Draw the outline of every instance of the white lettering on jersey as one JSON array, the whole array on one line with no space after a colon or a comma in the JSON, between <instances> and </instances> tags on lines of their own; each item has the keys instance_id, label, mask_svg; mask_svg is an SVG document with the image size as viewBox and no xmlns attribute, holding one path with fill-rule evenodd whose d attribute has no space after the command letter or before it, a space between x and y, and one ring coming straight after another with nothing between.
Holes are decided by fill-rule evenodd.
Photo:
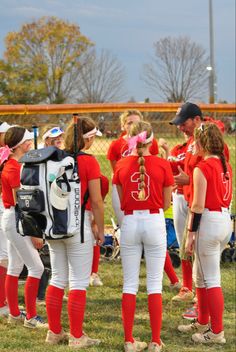
<instances>
[{"instance_id":1,"label":"white lettering on jersey","mask_svg":"<svg viewBox=\"0 0 236 352\"><path fill-rule=\"evenodd\" d=\"M140 201L139 197L138 199L139 191L141 190L140 183L141 185L140 176L140 172L136 172L132 174L130 179L133 184L134 182L136 190L131 192L131 194L132 198L136 200L136 201ZM147 200L149 198L150 194L150 177L149 175L145 173L145 192L146 196L144 200L141 201L143 201Z\"/></svg>"},{"instance_id":2,"label":"white lettering on jersey","mask_svg":"<svg viewBox=\"0 0 236 352\"><path fill-rule=\"evenodd\" d=\"M231 183L230 176L229 172L226 172L226 174L222 173L221 174L222 182L224 186L225 190L224 197L223 195L223 200L226 201L230 196L232 191L231 188ZM227 175L227 179L226 177Z\"/></svg>"}]
</instances>

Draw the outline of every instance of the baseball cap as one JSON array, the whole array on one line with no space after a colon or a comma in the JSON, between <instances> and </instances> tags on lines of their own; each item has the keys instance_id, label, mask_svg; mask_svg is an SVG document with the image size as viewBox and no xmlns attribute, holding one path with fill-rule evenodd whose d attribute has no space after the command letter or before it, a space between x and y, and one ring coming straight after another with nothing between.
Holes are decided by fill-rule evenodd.
<instances>
[{"instance_id":1,"label":"baseball cap","mask_svg":"<svg viewBox=\"0 0 236 352\"><path fill-rule=\"evenodd\" d=\"M67 208L69 200L69 196L71 189L70 185L66 177L63 178L59 177L52 182L50 190L49 198L52 206L57 209L61 210L65 210Z\"/></svg>"},{"instance_id":2,"label":"baseball cap","mask_svg":"<svg viewBox=\"0 0 236 352\"><path fill-rule=\"evenodd\" d=\"M49 137L51 138L55 138L59 136L65 132L59 127L54 127L52 128L43 134L42 139L44 140Z\"/></svg>"},{"instance_id":3,"label":"baseball cap","mask_svg":"<svg viewBox=\"0 0 236 352\"><path fill-rule=\"evenodd\" d=\"M195 118L193 117L198 116L202 117L202 113L201 110L198 105L195 104L190 102L187 102L181 106L177 111L175 118L169 123L172 125L178 125L183 124L186 120L190 118Z\"/></svg>"},{"instance_id":4,"label":"baseball cap","mask_svg":"<svg viewBox=\"0 0 236 352\"><path fill-rule=\"evenodd\" d=\"M0 129L0 133L4 133L8 131L7 130L11 127L7 122L3 122L2 124L1 122Z\"/></svg>"}]
</instances>

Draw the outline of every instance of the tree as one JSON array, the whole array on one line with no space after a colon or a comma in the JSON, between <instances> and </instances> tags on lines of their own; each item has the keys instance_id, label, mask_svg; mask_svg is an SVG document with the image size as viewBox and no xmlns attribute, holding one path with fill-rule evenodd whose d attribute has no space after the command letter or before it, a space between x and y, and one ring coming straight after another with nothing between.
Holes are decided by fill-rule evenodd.
<instances>
[{"instance_id":1,"label":"tree","mask_svg":"<svg viewBox=\"0 0 236 352\"><path fill-rule=\"evenodd\" d=\"M167 37L161 39L154 44L155 54L150 63L144 65L142 77L143 80L150 90L158 96L170 102L180 102L192 99L200 99L205 95L208 85L208 77L206 72L206 68L208 64L208 59L204 48L192 41L187 37L180 37L175 38Z\"/></svg>"},{"instance_id":2,"label":"tree","mask_svg":"<svg viewBox=\"0 0 236 352\"><path fill-rule=\"evenodd\" d=\"M79 73L78 98L78 102L91 103L101 103L106 102L117 101L121 100L124 96L124 89L125 71L123 66L109 51L104 49L98 54L94 48L89 52L85 53L83 60L84 64L83 64Z\"/></svg>"},{"instance_id":3,"label":"tree","mask_svg":"<svg viewBox=\"0 0 236 352\"><path fill-rule=\"evenodd\" d=\"M8 104L21 103L64 103L68 101L77 86L79 72L81 68L81 57L93 44L88 38L81 34L79 26L61 20L55 17L43 17L33 23L24 24L19 32L10 32L6 38L6 49L3 60L0 60L0 102Z\"/></svg>"}]
</instances>

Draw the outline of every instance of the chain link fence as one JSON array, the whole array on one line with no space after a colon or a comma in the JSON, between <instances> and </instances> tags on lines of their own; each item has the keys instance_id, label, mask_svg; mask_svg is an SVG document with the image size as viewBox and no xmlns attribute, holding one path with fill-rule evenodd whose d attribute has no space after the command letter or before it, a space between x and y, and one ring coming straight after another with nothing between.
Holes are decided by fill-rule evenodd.
<instances>
[{"instance_id":1,"label":"chain link fence","mask_svg":"<svg viewBox=\"0 0 236 352\"><path fill-rule=\"evenodd\" d=\"M105 222L107 227L111 227L111 217L115 218L111 202L111 181L112 173L110 163L106 157L110 143L120 135L121 131L119 120L120 112L99 113L95 112L91 114L86 114L94 119L98 127L103 133L102 137L97 137L93 145L89 151L91 154L95 155L100 164L102 173L108 177L110 181L110 190L105 201ZM167 141L170 149L177 144L184 142L184 136L176 127L169 124L175 115L175 112L164 112L162 111L148 112L148 108L143 113L144 119L150 122L152 125L154 133L156 139L163 138ZM225 111L217 112L208 111L201 106L204 117L209 116L215 119L220 120L225 124L225 139L230 151L230 162L233 168L234 182L233 180L234 189L233 202L231 210L232 215L236 213L235 199L236 183L235 175L236 173L236 153L235 149L236 145L236 118L235 111L228 112L226 107ZM10 116L10 115L0 117L0 121L6 121L11 124L18 124L28 128L36 124L39 128L39 132L42 136L42 132L47 127L58 125L64 129L66 129L67 124L71 119L71 115L65 114L61 115L33 115L29 116L19 115Z\"/></svg>"}]
</instances>

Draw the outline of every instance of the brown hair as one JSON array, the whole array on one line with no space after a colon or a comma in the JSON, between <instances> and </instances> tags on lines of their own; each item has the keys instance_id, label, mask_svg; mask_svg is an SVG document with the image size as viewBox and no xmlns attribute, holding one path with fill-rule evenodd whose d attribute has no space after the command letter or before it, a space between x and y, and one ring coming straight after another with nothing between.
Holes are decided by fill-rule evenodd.
<instances>
[{"instance_id":1,"label":"brown hair","mask_svg":"<svg viewBox=\"0 0 236 352\"><path fill-rule=\"evenodd\" d=\"M25 128L18 126L13 126L15 127L10 127L5 134L4 139L4 143L10 148L12 148L18 144L22 139L26 130Z\"/></svg>"},{"instance_id":2,"label":"brown hair","mask_svg":"<svg viewBox=\"0 0 236 352\"><path fill-rule=\"evenodd\" d=\"M204 151L210 154L216 155L220 158L225 176L227 179L227 166L225 157L224 152L224 142L222 133L218 127L215 124L211 123L200 124L202 125L198 128L196 128L194 132L194 136L195 140L199 142Z\"/></svg>"},{"instance_id":3,"label":"brown hair","mask_svg":"<svg viewBox=\"0 0 236 352\"><path fill-rule=\"evenodd\" d=\"M78 149L79 151L83 149L85 145L83 134L84 134L92 130L96 127L95 123L91 118L84 116L78 118L77 125L78 140L77 141L78 145ZM74 153L74 124L73 120L72 120L67 128L65 132L64 140L65 150L71 153Z\"/></svg>"},{"instance_id":4,"label":"brown hair","mask_svg":"<svg viewBox=\"0 0 236 352\"><path fill-rule=\"evenodd\" d=\"M143 150L144 146L146 147L147 145L140 142L138 142L136 147L138 155L138 159L140 176L140 190L138 196L139 200L145 200L146 195L145 192L145 185L146 187L145 180L145 174L146 170L145 165L145 159L143 156ZM149 122L141 121L139 122L133 123L130 130L130 137L135 136L142 132L146 131L147 133L146 139L150 137L152 133L152 128Z\"/></svg>"},{"instance_id":5,"label":"brown hair","mask_svg":"<svg viewBox=\"0 0 236 352\"><path fill-rule=\"evenodd\" d=\"M123 127L127 120L127 116L128 117L132 115L136 115L139 116L141 121L143 121L143 116L139 110L138 110L132 109L134 110L127 110L122 113L119 118L120 118L121 127Z\"/></svg>"}]
</instances>

